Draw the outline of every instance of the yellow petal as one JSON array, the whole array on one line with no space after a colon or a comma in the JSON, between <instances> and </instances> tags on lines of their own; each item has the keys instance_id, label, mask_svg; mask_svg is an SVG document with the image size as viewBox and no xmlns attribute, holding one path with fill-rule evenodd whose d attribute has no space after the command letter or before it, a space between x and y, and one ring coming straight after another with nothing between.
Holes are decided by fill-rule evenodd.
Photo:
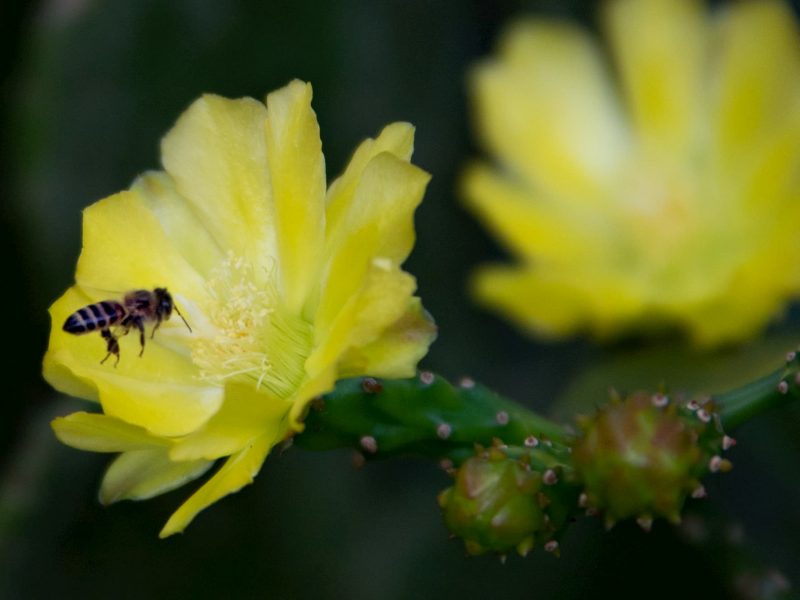
<instances>
[{"instance_id":1,"label":"yellow petal","mask_svg":"<svg viewBox=\"0 0 800 600\"><path fill-rule=\"evenodd\" d=\"M97 333L74 335L64 332L61 326L69 315L91 301L86 294L75 288L70 288L50 309L53 324L45 366L45 377L59 389L62 382L66 383L65 391L76 391L79 387L94 388L106 414L145 428L153 434L167 436L185 435L197 429L215 413L221 404L224 392L223 387L210 385L199 379L197 368L188 356L172 350L171 344L186 346L186 336L191 336L182 324L165 324L157 333L154 339L146 338L145 353L139 358L139 335L131 334L120 339L120 362L115 368L113 358L100 365L105 353L105 343Z\"/></svg>"},{"instance_id":2,"label":"yellow petal","mask_svg":"<svg viewBox=\"0 0 800 600\"><path fill-rule=\"evenodd\" d=\"M559 193L587 201L611 178L628 152L628 134L605 67L596 44L581 30L571 25L553 22L520 21L509 30L501 43L501 59L482 63L472 74L471 83L475 99L478 129L489 149L513 172L551 193Z\"/></svg>"},{"instance_id":3,"label":"yellow petal","mask_svg":"<svg viewBox=\"0 0 800 600\"><path fill-rule=\"evenodd\" d=\"M50 423L57 437L61 442L78 449L97 452L121 452L133 450L151 449L156 447L169 445L169 440L148 433L144 428L129 424L116 418L94 413L77 412L65 417L58 417Z\"/></svg>"},{"instance_id":4,"label":"yellow petal","mask_svg":"<svg viewBox=\"0 0 800 600\"><path fill-rule=\"evenodd\" d=\"M585 301L579 296L569 294L566 288L546 289L547 295L542 295L541 283L536 276L519 269L496 267L483 267L476 272L472 282L473 291L479 302L499 309L531 332L547 336L561 336L570 334L584 325Z\"/></svg>"},{"instance_id":5,"label":"yellow petal","mask_svg":"<svg viewBox=\"0 0 800 600\"><path fill-rule=\"evenodd\" d=\"M86 399L97 400L97 387L91 379L78 377L69 364L77 362L98 363L106 356L106 342L101 338L99 333L92 332L81 335L69 334L63 330L63 326L68 317L80 308L100 300L100 298L91 296L79 287L73 286L66 291L49 309L51 323L48 349L44 359L43 374L45 378L53 387L65 393ZM133 357L138 353L138 349L133 352ZM113 367L113 358L108 366ZM121 359L120 366L126 368ZM132 356L129 350L126 356ZM121 347L124 340L120 340Z\"/></svg>"},{"instance_id":6,"label":"yellow petal","mask_svg":"<svg viewBox=\"0 0 800 600\"><path fill-rule=\"evenodd\" d=\"M84 210L83 221L83 247L76 270L76 283L94 295L95 300L121 298L125 292L135 289L152 289L156 287L167 287L174 295L188 298L195 302L206 296L203 280L182 255L167 234L156 217L148 208L139 190L119 193L95 203Z\"/></svg>"},{"instance_id":7,"label":"yellow petal","mask_svg":"<svg viewBox=\"0 0 800 600\"><path fill-rule=\"evenodd\" d=\"M714 126L716 150L725 165L734 173L753 156L758 156L760 139L780 129L788 112L797 112L800 96L800 37L795 17L785 2L766 0L759 2L742 2L734 5L722 14L717 24L716 41L717 74L712 91L712 104L709 114Z\"/></svg>"},{"instance_id":8,"label":"yellow petal","mask_svg":"<svg viewBox=\"0 0 800 600\"><path fill-rule=\"evenodd\" d=\"M784 119L771 135L764 135L758 142L754 142L748 149L752 154L752 160L742 165L723 180L726 190L730 190L726 199L737 198L741 201L742 218L752 227L764 230L769 238L773 238L776 234L775 228L779 228L786 223L796 223L788 213L795 210L797 203L797 173L800 166L800 110L796 110L792 113L784 115ZM795 239L800 239L793 224L788 234Z\"/></svg>"},{"instance_id":9,"label":"yellow petal","mask_svg":"<svg viewBox=\"0 0 800 600\"><path fill-rule=\"evenodd\" d=\"M753 336L770 316L776 314L781 308L783 296L780 292L770 290L771 285L765 288L751 287L760 283L757 278L744 275L736 280L727 294L722 294L694 311L684 315L691 326L692 341L699 347L713 347L721 344L741 342ZM686 313L685 306L681 313Z\"/></svg>"},{"instance_id":10,"label":"yellow petal","mask_svg":"<svg viewBox=\"0 0 800 600\"><path fill-rule=\"evenodd\" d=\"M98 498L102 504L107 505L122 500L144 500L175 489L201 476L213 465L212 461L200 460L176 462L169 459L165 449L127 450L113 461L107 470L102 482Z\"/></svg>"},{"instance_id":11,"label":"yellow petal","mask_svg":"<svg viewBox=\"0 0 800 600\"><path fill-rule=\"evenodd\" d=\"M421 200L430 177L427 173L385 151L372 159L364 170L354 196L336 232L336 238L329 241L330 259L323 277L323 291L314 326L324 332L329 328L343 306L361 287L374 257L385 257L395 264L402 264L414 244L413 212Z\"/></svg>"},{"instance_id":12,"label":"yellow petal","mask_svg":"<svg viewBox=\"0 0 800 600\"><path fill-rule=\"evenodd\" d=\"M413 151L414 137L414 128L410 123L396 122L385 127L376 139L368 139L361 143L353 155L342 175L330 184L327 195L326 222L326 237L331 240L338 237L337 229L352 200L363 172L370 161L382 152L388 152L405 162L409 162Z\"/></svg>"},{"instance_id":13,"label":"yellow petal","mask_svg":"<svg viewBox=\"0 0 800 600\"><path fill-rule=\"evenodd\" d=\"M355 193L365 168L378 155L385 152L390 153L402 161L409 162L413 152L414 128L410 123L397 122L386 126L376 139L368 139L360 144L347 166L345 172L330 185L327 192L325 221L326 227L324 256L331 257L337 252L336 247L347 234L347 215L350 210ZM318 308L321 291L317 286L316 294L308 299L306 307L309 314L314 314Z\"/></svg>"},{"instance_id":14,"label":"yellow petal","mask_svg":"<svg viewBox=\"0 0 800 600\"><path fill-rule=\"evenodd\" d=\"M185 198L199 220L216 241L219 247L256 262L275 255L274 222L263 127L267 117L265 105L251 98L232 100L213 95L205 95L190 106L163 140L161 147L163 165L175 182L178 193Z\"/></svg>"},{"instance_id":15,"label":"yellow petal","mask_svg":"<svg viewBox=\"0 0 800 600\"><path fill-rule=\"evenodd\" d=\"M484 267L477 272L473 282L474 292L480 301L500 309L531 331L544 336L561 336L569 334L589 325L597 335L602 337L610 334L641 313L643 299L612 273L592 273L584 272L577 274L548 273L504 267Z\"/></svg>"},{"instance_id":16,"label":"yellow petal","mask_svg":"<svg viewBox=\"0 0 800 600\"><path fill-rule=\"evenodd\" d=\"M285 304L295 315L300 313L313 285L317 283L325 232L325 196L326 190L325 165L316 115L311 107L312 91L310 84L296 80L267 96L268 119L266 123L266 147L272 185L279 260Z\"/></svg>"},{"instance_id":17,"label":"yellow petal","mask_svg":"<svg viewBox=\"0 0 800 600\"><path fill-rule=\"evenodd\" d=\"M431 317L424 309L418 296L410 299L408 308L401 318L383 332L379 338L372 342L363 346L350 348L340 360L339 370L340 376L345 377L367 374L379 377L394 378L412 377L416 372L417 364L426 353L428 348L436 337L437 329Z\"/></svg>"},{"instance_id":18,"label":"yellow petal","mask_svg":"<svg viewBox=\"0 0 800 600\"><path fill-rule=\"evenodd\" d=\"M282 439L288 431L288 415L291 405L286 399L279 398L271 394L264 387L257 391L251 384L229 384L225 391L225 400L217 413L202 427L188 436L177 441L168 454L172 460L183 461L201 458L212 459L233 454L239 450L255 437L262 434L274 439Z\"/></svg>"},{"instance_id":19,"label":"yellow petal","mask_svg":"<svg viewBox=\"0 0 800 600\"><path fill-rule=\"evenodd\" d=\"M688 152L696 142L699 130L704 89L708 30L705 4L697 0L616 0L608 4L604 17L609 40L620 75L622 88L633 117L635 128L649 146L657 151Z\"/></svg>"},{"instance_id":20,"label":"yellow petal","mask_svg":"<svg viewBox=\"0 0 800 600\"><path fill-rule=\"evenodd\" d=\"M198 273L207 278L210 273L224 258L224 253L188 203L177 191L174 183L168 174L161 172L150 172L138 177L130 189L138 193L144 204L157 218L166 235L179 252Z\"/></svg>"},{"instance_id":21,"label":"yellow petal","mask_svg":"<svg viewBox=\"0 0 800 600\"><path fill-rule=\"evenodd\" d=\"M223 497L234 492L251 483L261 467L270 449L278 440L262 435L251 442L236 454L231 456L214 476L196 492L171 516L158 536L164 538L183 531L199 512Z\"/></svg>"},{"instance_id":22,"label":"yellow petal","mask_svg":"<svg viewBox=\"0 0 800 600\"><path fill-rule=\"evenodd\" d=\"M753 247L748 261L742 264L718 294L697 307L689 316L694 341L700 346L709 346L741 341L750 337L759 330L771 315L778 314L787 297L795 296L795 282L800 280L800 268L795 261L786 261L784 257L800 255L800 239L797 235L797 224L800 220L800 208L795 204L794 209L776 214L771 224L766 218L767 225L758 237L751 240Z\"/></svg>"},{"instance_id":23,"label":"yellow petal","mask_svg":"<svg viewBox=\"0 0 800 600\"><path fill-rule=\"evenodd\" d=\"M576 209L562 198L552 199L541 192L537 193L527 190L508 177L503 177L484 165L474 165L465 172L462 184L465 197L469 205L487 225L497 233L499 241L505 243L509 249L525 260L535 259L567 264L602 251L604 240L601 234L608 233L603 218L592 219L593 213L585 209Z\"/></svg>"},{"instance_id":24,"label":"yellow petal","mask_svg":"<svg viewBox=\"0 0 800 600\"><path fill-rule=\"evenodd\" d=\"M53 388L67 395L92 401L99 401L97 387L91 381L82 379L76 376L73 371L59 362L55 357L57 353L53 353L52 349L48 349L43 360L43 377Z\"/></svg>"},{"instance_id":25,"label":"yellow petal","mask_svg":"<svg viewBox=\"0 0 800 600\"><path fill-rule=\"evenodd\" d=\"M401 318L416 287L416 283L413 277L402 271L384 257L373 261L359 291L351 296L339 312L328 329L318 329L317 334L317 342L315 350L306 362L306 370L312 373L323 370L328 365L336 364L341 354L351 346L363 346L376 340L384 330Z\"/></svg>"},{"instance_id":26,"label":"yellow petal","mask_svg":"<svg viewBox=\"0 0 800 600\"><path fill-rule=\"evenodd\" d=\"M292 407L289 415L291 427L295 432L302 432L304 428L303 421L307 413L310 404L317 397L333 389L337 376L335 365L331 365L326 367L321 371L313 375L300 386L292 399Z\"/></svg>"}]
</instances>

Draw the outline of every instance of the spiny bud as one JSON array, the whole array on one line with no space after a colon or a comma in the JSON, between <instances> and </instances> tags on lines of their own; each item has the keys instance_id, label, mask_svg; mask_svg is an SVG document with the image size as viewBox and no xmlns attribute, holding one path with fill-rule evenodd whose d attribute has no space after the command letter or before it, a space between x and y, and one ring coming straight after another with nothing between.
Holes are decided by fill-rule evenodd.
<instances>
[{"instance_id":1,"label":"spiny bud","mask_svg":"<svg viewBox=\"0 0 800 600\"><path fill-rule=\"evenodd\" d=\"M586 499L590 507L604 511L607 523L612 524L620 519L635 517L648 523L655 517L663 516L677 523L685 499L700 489L699 479L710 470L710 460L722 447L723 435L714 416L712 404L699 402L654 402L651 394L636 393L619 403L614 403L600 410L594 418L587 419L582 423L583 435L574 442L573 455L576 474L585 486Z\"/></svg>"},{"instance_id":2,"label":"spiny bud","mask_svg":"<svg viewBox=\"0 0 800 600\"><path fill-rule=\"evenodd\" d=\"M493 448L469 459L458 469L454 485L441 493L438 498L447 527L454 533L463 538L468 552L474 555L490 551L504 553L514 549L523 556L533 547L535 535L542 530L544 522L544 512L536 495L542 484L541 474L530 469L519 461L508 458L500 448Z\"/></svg>"}]
</instances>

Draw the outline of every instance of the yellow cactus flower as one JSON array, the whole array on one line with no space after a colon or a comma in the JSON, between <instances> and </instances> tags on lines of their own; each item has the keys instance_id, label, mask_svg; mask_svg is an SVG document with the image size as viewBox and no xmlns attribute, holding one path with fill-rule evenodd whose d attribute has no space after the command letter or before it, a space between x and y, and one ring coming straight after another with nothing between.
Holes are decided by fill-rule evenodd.
<instances>
[{"instance_id":1,"label":"yellow cactus flower","mask_svg":"<svg viewBox=\"0 0 800 600\"><path fill-rule=\"evenodd\" d=\"M536 334L563 336L587 330L600 337L638 330L681 328L698 344L707 346L739 341L754 334L791 299L800 296L800 38L795 17L783 1L737 2L711 14L700 0L613 0L603 5L601 17L608 55L591 34L570 23L541 20L515 22L501 40L498 55L479 64L470 77L478 131L497 166L475 163L466 171L463 188L469 205L519 260L519 264L483 266L473 281L476 297Z\"/></svg>"},{"instance_id":2,"label":"yellow cactus flower","mask_svg":"<svg viewBox=\"0 0 800 600\"><path fill-rule=\"evenodd\" d=\"M84 211L82 252L77 265L76 284L51 306L52 331L43 369L46 379L60 391L99 402L104 414L76 413L52 422L60 441L83 450L120 453L109 467L100 489L101 502L147 498L175 488L205 473L218 459L228 457L220 469L175 512L160 533L164 537L183 530L201 509L252 482L272 446L302 430L302 421L311 399L333 387L338 377L366 374L387 377L410 377L435 336L435 328L414 293L416 280L400 268L414 243L413 213L424 193L430 175L411 164L414 130L408 123L395 123L359 146L343 174L326 189L325 165L310 84L295 81L267 96L265 105L251 98L232 100L207 94L192 104L161 143L163 171L144 174L127 190L97 202ZM139 335L127 335L124 321L109 329L119 344L119 362L102 362L106 343L98 333L76 336L62 330L62 323L82 307L106 300L120 300L131 290L156 288L167 287L175 305L190 327L173 317L150 334L154 319L143 319L148 333L141 358Z\"/></svg>"}]
</instances>

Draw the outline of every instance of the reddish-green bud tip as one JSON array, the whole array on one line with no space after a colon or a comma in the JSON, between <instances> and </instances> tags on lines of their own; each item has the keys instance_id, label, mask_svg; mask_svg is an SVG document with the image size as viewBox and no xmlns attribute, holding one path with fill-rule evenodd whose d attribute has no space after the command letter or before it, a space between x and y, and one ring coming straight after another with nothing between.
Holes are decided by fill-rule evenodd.
<instances>
[{"instance_id":1,"label":"reddish-green bud tip","mask_svg":"<svg viewBox=\"0 0 800 600\"><path fill-rule=\"evenodd\" d=\"M638 518L643 528L649 529L653 517L664 517L673 521L677 520L685 499L698 491L698 479L708 471L725 470L730 464L717 456L712 461L712 455L722 444L723 435L716 426L711 404L703 405L694 401L678 405L662 394L655 395L636 393L619 403L614 403L600 410L595 417L583 423L583 434L573 445L574 464L578 478L585 486L585 501L588 506L605 512L606 521L611 523L629 517Z\"/></svg>"},{"instance_id":2,"label":"reddish-green bud tip","mask_svg":"<svg viewBox=\"0 0 800 600\"><path fill-rule=\"evenodd\" d=\"M508 458L498 449L493 448L489 451L469 459L459 468L454 485L441 493L438 498L447 527L453 532L464 539L467 552L474 555L491 551L503 553L513 550L524 556L532 549L536 533L541 530L544 522L544 514L536 495L542 484L541 475L515 460Z\"/></svg>"}]
</instances>

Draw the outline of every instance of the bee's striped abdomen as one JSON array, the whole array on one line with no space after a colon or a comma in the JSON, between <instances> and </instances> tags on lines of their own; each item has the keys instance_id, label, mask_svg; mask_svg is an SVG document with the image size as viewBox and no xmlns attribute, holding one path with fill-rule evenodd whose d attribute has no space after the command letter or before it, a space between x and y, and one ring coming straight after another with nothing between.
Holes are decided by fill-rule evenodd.
<instances>
[{"instance_id":1,"label":"bee's striped abdomen","mask_svg":"<svg viewBox=\"0 0 800 600\"><path fill-rule=\"evenodd\" d=\"M103 301L82 308L69 316L63 326L63 330L69 333L76 334L81 334L90 332L99 329L104 329L121 321L125 315L125 311L123 307L120 303L113 301Z\"/></svg>"}]
</instances>

